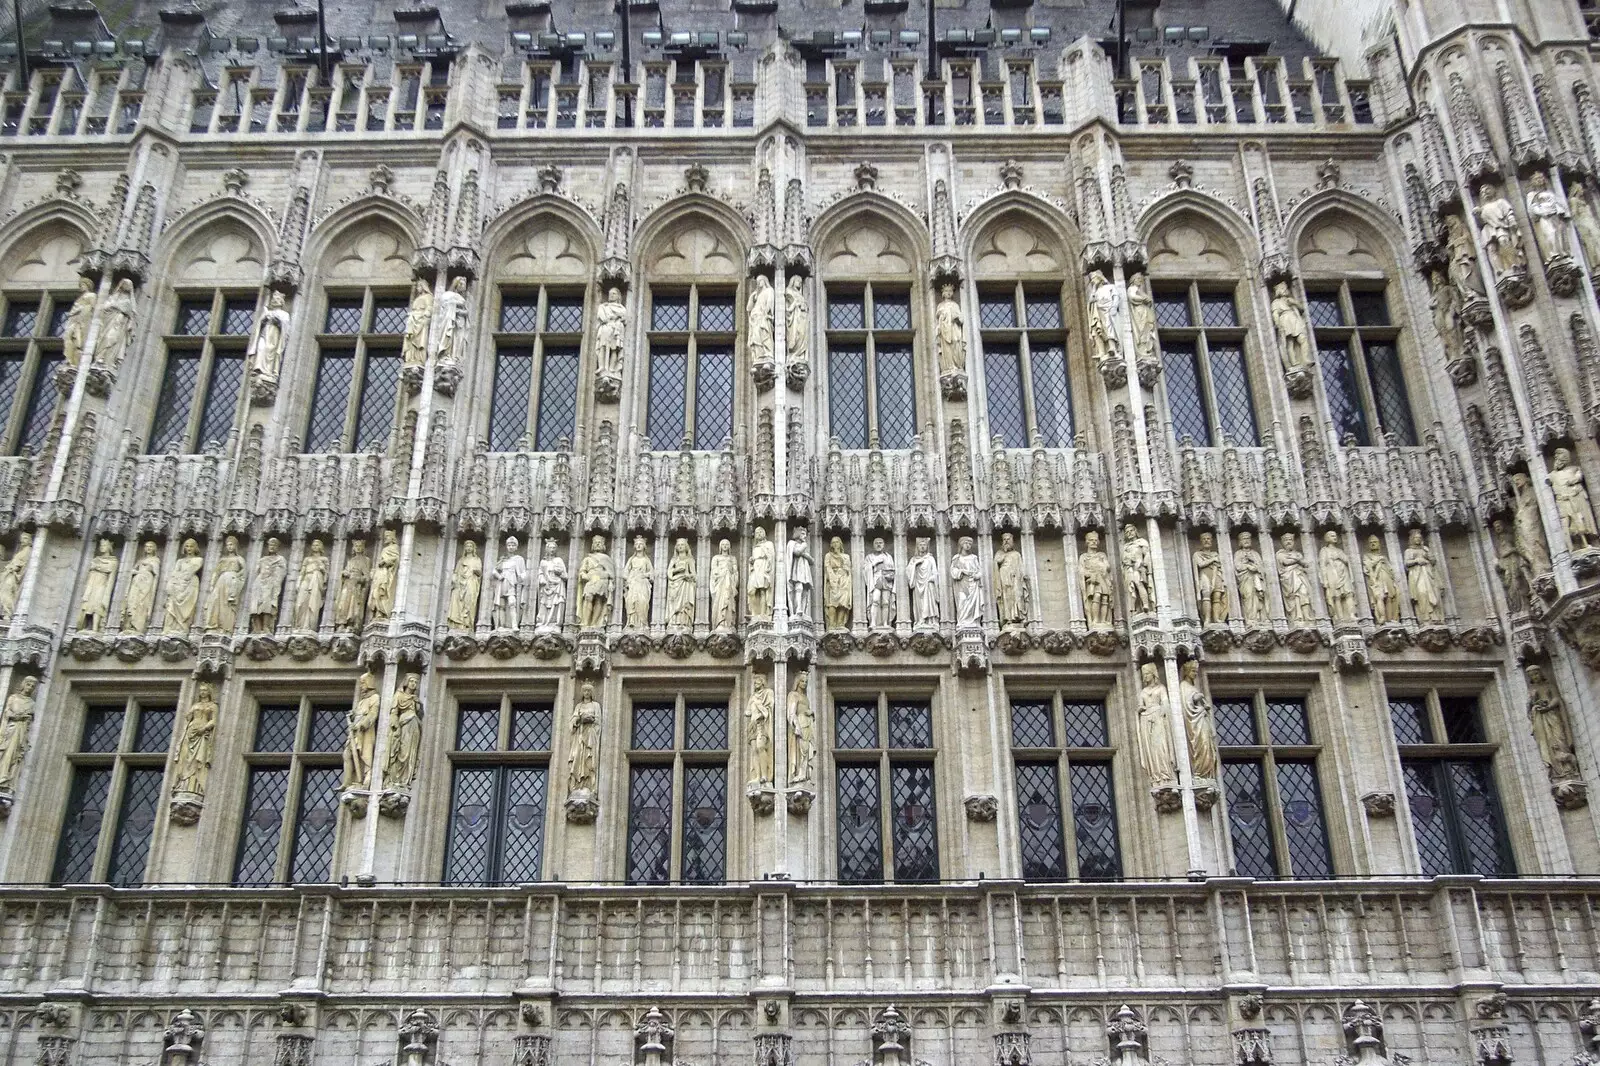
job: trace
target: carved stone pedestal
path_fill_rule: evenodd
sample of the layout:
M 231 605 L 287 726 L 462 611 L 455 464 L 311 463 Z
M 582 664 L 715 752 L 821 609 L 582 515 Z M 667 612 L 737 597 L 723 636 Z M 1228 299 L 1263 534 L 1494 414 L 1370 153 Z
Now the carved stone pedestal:
M 420 392 L 424 376 L 424 368 L 420 365 L 413 364 L 402 367 L 401 378 L 402 385 L 408 395 L 415 395 Z
M 1173 785 L 1159 785 L 1149 789 L 1156 809 L 1160 813 L 1174 813 L 1182 809 L 1182 798 L 1181 791 Z
M 596 819 L 599 809 L 598 798 L 591 789 L 575 789 L 569 793 L 565 802 L 566 817 L 568 821 L 577 824 L 590 824 Z
M 1559 297 L 1571 297 L 1577 292 L 1583 277 L 1582 272 L 1570 255 L 1558 254 L 1550 258 L 1545 264 L 1546 276 L 1552 292 Z
M 433 386 L 435 391 L 445 396 L 450 397 L 454 395 L 461 379 L 462 373 L 457 363 L 453 361 L 442 362 L 435 368 L 433 382 Z
M 380 814 L 393 818 L 403 817 L 409 806 L 411 799 L 410 791 L 406 789 L 386 790 L 381 796 L 379 802 Z
M 102 365 L 91 366 L 88 372 L 86 387 L 90 394 L 100 398 L 105 398 L 109 395 L 116 382 L 116 371 Z
M 790 788 L 786 795 L 786 806 L 790 814 L 800 816 L 806 815 L 809 811 L 815 798 L 815 791 L 810 785 L 803 785 Z
M 771 785 L 757 782 L 753 782 L 746 787 L 746 796 L 754 812 L 758 815 L 770 815 L 775 810 L 775 790 Z
M 175 824 L 187 826 L 196 824 L 204 807 L 204 796 L 197 793 L 185 791 L 175 791 L 169 804 L 171 819 Z
M 1525 269 L 1520 269 L 1501 275 L 1496 284 L 1497 292 L 1506 305 L 1515 309 L 1527 306 L 1533 299 L 1534 291 L 1529 277 Z
M 951 371 L 940 375 L 940 382 L 941 392 L 945 399 L 953 402 L 957 402 L 965 399 L 967 394 L 967 377 L 965 373 L 957 371 Z
M 249 384 L 250 401 L 253 406 L 271 407 L 275 402 L 278 389 L 278 383 L 277 379 L 252 374 Z
M 1292 398 L 1304 400 L 1312 396 L 1315 378 L 1315 368 L 1311 366 L 1297 366 L 1285 369 L 1285 380 L 1287 391 Z

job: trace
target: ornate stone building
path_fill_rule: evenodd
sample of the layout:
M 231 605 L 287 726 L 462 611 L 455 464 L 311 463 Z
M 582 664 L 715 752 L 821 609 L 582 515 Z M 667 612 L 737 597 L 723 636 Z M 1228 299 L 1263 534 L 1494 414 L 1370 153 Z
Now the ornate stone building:
M 327 11 L 256 4 L 161 9 L 142 0 L 113 12 L 66 2 L 28 16 L 0 88 L 0 1035 L 11 1063 L 898 1066 L 1404 1063 L 1562 1066 L 1600 1061 L 1600 824 L 1600 541 L 1587 478 L 1600 478 L 1600 88 L 1584 6 L 1570 0 L 1299 0 L 1293 25 L 1270 0 L 1128 3 L 1120 44 L 1110 2 L 699 3 L 566 1 Z

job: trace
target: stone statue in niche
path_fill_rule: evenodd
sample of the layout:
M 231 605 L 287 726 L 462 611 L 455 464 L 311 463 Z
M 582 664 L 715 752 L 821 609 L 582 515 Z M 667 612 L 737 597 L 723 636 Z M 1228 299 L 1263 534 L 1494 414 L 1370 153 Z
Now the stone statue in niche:
M 746 707 L 746 736 L 748 756 L 750 762 L 748 783 L 751 788 L 770 788 L 774 785 L 773 720 L 775 709 L 775 698 L 764 676 L 756 675 L 752 680 L 752 691 Z
M 964 377 L 966 372 L 967 352 L 963 313 L 956 299 L 954 286 L 948 283 L 941 286 L 940 297 L 935 309 L 935 336 L 939 370 L 942 378 L 957 376 Z
M 1525 471 L 1517 471 L 1510 476 L 1514 501 L 1513 516 L 1517 544 L 1527 558 L 1535 574 L 1545 574 L 1551 570 L 1551 560 L 1535 491 L 1529 474 Z
M 79 366 L 98 298 L 93 281 L 89 278 L 85 277 L 79 279 L 78 293 L 65 317 L 62 334 L 62 347 L 63 359 L 67 365 L 75 368 Z
M 407 313 L 402 344 L 402 360 L 404 365 L 410 367 L 421 367 L 426 363 L 428 352 L 428 342 L 433 315 L 434 300 L 431 288 L 426 281 L 418 280 L 413 284 L 412 297 Z
M 906 568 L 907 583 L 911 598 L 913 627 L 919 629 L 937 629 L 941 619 L 940 588 L 940 567 L 931 549 L 929 538 L 920 537 L 916 539 L 915 548 Z
M 814 582 L 813 563 L 807 529 L 797 525 L 791 532 L 785 551 L 785 569 L 787 589 L 787 607 L 789 618 L 795 621 L 811 621 L 812 591 Z
M 1238 546 L 1234 554 L 1234 566 L 1242 619 L 1249 625 L 1260 625 L 1268 620 L 1268 606 L 1267 581 L 1263 557 L 1255 545 L 1252 532 L 1245 530 L 1238 533 Z
M 471 632 L 476 626 L 483 571 L 483 563 L 475 542 L 470 540 L 464 540 L 461 545 L 461 553 L 452 575 L 447 616 L 447 626 L 451 629 Z
M 1084 535 L 1084 549 L 1078 559 L 1086 624 L 1091 631 L 1109 629 L 1113 626 L 1114 592 L 1110 557 L 1100 548 L 1100 533 L 1090 529 Z
M 1572 454 L 1567 448 L 1556 448 L 1547 481 L 1551 487 L 1570 549 L 1575 552 L 1585 551 L 1596 546 L 1597 535 L 1594 515 L 1583 472 L 1573 461 Z
M 341 631 L 352 631 L 360 629 L 364 620 L 364 612 L 371 576 L 371 560 L 366 551 L 366 541 L 357 539 L 350 544 L 350 553 L 341 571 L 340 587 L 335 600 L 335 628 Z
M 1497 518 L 1492 523 L 1493 538 L 1497 549 L 1495 567 L 1506 597 L 1508 607 L 1512 614 L 1526 613 L 1531 606 L 1535 573 L 1531 564 L 1513 532 L 1508 527 L 1503 519 Z
M 799 672 L 787 700 L 786 715 L 788 727 L 787 749 L 788 759 L 788 780 L 790 785 L 810 784 L 812 780 L 815 751 L 815 721 L 807 691 L 808 683 L 806 673 Z
M 1307 324 L 1304 307 L 1291 290 L 1287 282 L 1279 281 L 1274 288 L 1270 309 L 1285 369 L 1291 371 L 1310 367 L 1313 361 L 1310 350 Z
M 585 683 L 580 687 L 578 700 L 574 703 L 571 724 L 572 749 L 568 757 L 568 793 L 593 792 L 597 783 L 597 749 L 596 738 L 602 713 L 601 705 L 596 699 L 593 684 Z
M 887 551 L 882 537 L 877 537 L 863 562 L 863 583 L 868 612 L 868 626 L 873 629 L 893 628 L 895 622 L 895 588 L 896 564 L 893 555 Z
M 792 273 L 788 278 L 785 291 L 786 357 L 786 372 L 792 377 L 798 373 L 807 373 L 809 369 L 809 349 L 810 311 L 804 289 L 804 276 Z
M 853 603 L 853 583 L 852 562 L 841 538 L 833 537 L 823 561 L 823 590 L 825 623 L 828 630 L 846 630 L 851 626 Z
M 434 334 L 431 351 L 435 359 L 441 363 L 455 363 L 457 338 L 467 317 L 466 276 L 457 276 L 436 300 L 433 317 L 433 330 Z
M 117 282 L 112 291 L 99 306 L 100 323 L 94 356 L 95 364 L 116 371 L 124 357 L 133 332 L 133 322 L 136 310 L 132 281 L 126 277 Z
M 201 681 L 197 686 L 183 725 L 173 769 L 172 806 L 173 820 L 188 826 L 196 821 L 205 796 L 212 762 L 219 709 L 212 684 Z
M 1088 295 L 1086 313 L 1086 322 L 1090 355 L 1096 368 L 1104 374 L 1106 366 L 1120 363 L 1122 356 L 1116 321 L 1116 314 L 1120 301 L 1116 286 L 1100 271 L 1096 270 L 1090 275 L 1087 285 Z
M 329 561 L 323 542 L 319 537 L 311 541 L 306 557 L 302 560 L 297 582 L 292 621 L 295 629 L 305 631 L 313 631 L 318 628 L 322 613 L 329 573 Z
M 957 550 L 952 559 L 950 572 L 953 588 L 956 626 L 961 629 L 982 629 L 985 604 L 981 563 L 974 550 L 974 540 L 970 537 L 960 537 Z
M 1219 762 L 1217 740 L 1212 703 L 1198 685 L 1199 662 L 1191 658 L 1180 665 L 1179 699 L 1183 709 L 1191 774 L 1198 779 L 1216 780 Z
M 1548 677 L 1543 666 L 1537 663 L 1531 663 L 1524 667 L 1529 693 L 1529 713 L 1534 737 L 1552 782 L 1576 781 L 1582 777 L 1577 761 L 1570 725 L 1564 704 L 1554 684 Z
M 207 599 L 204 618 L 205 629 L 210 632 L 231 633 L 235 627 L 243 589 L 246 564 L 240 553 L 237 537 L 230 535 L 225 538 L 223 550 L 216 564 L 216 573 Z
M 1362 561 L 1374 621 L 1379 625 L 1393 624 L 1400 621 L 1400 594 L 1392 566 L 1384 550 L 1382 539 L 1376 535 L 1369 535 Z
M 610 402 L 619 395 L 622 379 L 628 311 L 619 288 L 614 286 L 608 290 L 607 297 L 596 307 L 594 335 L 596 354 L 596 390 L 603 401 Z
M 774 341 L 775 294 L 769 278 L 764 275 L 758 275 L 754 278 L 746 303 L 746 347 L 750 366 L 756 374 L 770 381 L 775 358 Z
M 0 811 L 8 811 L 10 806 L 9 797 L 14 796 L 25 756 L 28 750 L 32 722 L 35 716 L 35 697 L 38 681 L 33 676 L 23 676 L 16 690 L 7 699 L 0 717 Z
M 648 627 L 654 580 L 653 562 L 646 539 L 641 535 L 636 535 L 633 542 L 632 553 L 625 564 L 623 577 L 625 626 L 630 629 L 644 629 Z
M 163 623 L 163 635 L 185 635 L 194 623 L 199 601 L 200 577 L 203 561 L 198 544 L 192 537 L 183 542 L 180 554 L 167 578 L 165 593 L 165 615 Z M 233 611 L 237 611 L 238 597 L 236 591 L 233 595 Z M 240 573 L 243 565 L 240 559 Z
M 1133 523 L 1126 523 L 1123 529 L 1122 552 L 1122 565 L 1124 585 L 1128 595 L 1130 611 L 1135 614 L 1149 613 L 1155 609 L 1153 586 L 1153 575 L 1149 543 Z
M 1142 272 L 1132 274 L 1127 283 L 1127 299 L 1137 361 L 1142 364 L 1157 360 L 1156 345 L 1157 320 L 1155 314 L 1153 297 L 1147 276 Z
M 1440 270 L 1436 269 L 1429 273 L 1430 305 L 1434 324 L 1443 344 L 1447 363 L 1455 363 L 1463 357 L 1463 333 L 1460 295 Z
M 691 628 L 694 623 L 696 583 L 696 568 L 687 538 L 680 538 L 675 542 L 673 554 L 667 569 L 667 626 Z
M 142 546 L 140 555 L 134 564 L 124 605 L 122 628 L 140 635 L 146 631 L 153 611 L 160 575 L 160 560 L 156 541 L 146 541 Z
M 347 716 L 347 736 L 342 755 L 343 765 L 341 789 L 364 789 L 369 787 L 372 774 L 377 724 L 379 715 L 380 695 L 377 680 L 369 668 L 359 677 L 357 695 Z
M 1197 607 L 1202 625 L 1226 624 L 1229 617 L 1227 588 L 1220 554 L 1216 549 L 1214 535 L 1207 530 L 1199 535 L 1199 546 L 1192 555 L 1192 563 L 1195 575 Z
M 1534 172 L 1528 180 L 1527 206 L 1542 261 L 1547 264 L 1559 257 L 1570 257 L 1569 223 L 1571 216 L 1567 203 L 1551 185 L 1545 172 Z
M 382 533 L 380 550 L 371 570 L 370 587 L 368 598 L 368 608 L 373 620 L 388 620 L 392 614 L 396 599 L 396 586 L 400 555 L 395 531 L 386 529 Z
M 1526 259 L 1515 210 L 1498 185 L 1491 182 L 1483 185 L 1479 191 L 1480 204 L 1475 211 L 1484 243 L 1497 274 L 1501 276 L 1518 273 L 1525 267 Z
M 21 587 L 32 555 L 33 535 L 28 532 L 22 532 L 18 536 L 16 549 L 4 567 L 0 569 L 0 620 L 10 619 L 15 612 L 20 595 Z
M 276 627 L 283 587 L 287 572 L 287 561 L 280 552 L 280 545 L 277 537 L 270 537 L 265 546 L 264 553 L 258 562 L 253 576 L 249 606 L 250 618 L 250 629 L 252 633 L 271 633 Z
M 578 619 L 580 628 L 603 628 L 609 621 L 615 582 L 615 566 L 607 550 L 604 537 L 596 535 L 591 539 L 590 550 L 580 562 L 577 577 L 578 599 Z
M 1471 234 L 1462 218 L 1454 213 L 1445 216 L 1450 272 L 1451 279 L 1464 306 L 1486 298 L 1487 291 L 1479 269 L 1477 253 L 1473 243 Z
M 1439 574 L 1431 552 L 1421 529 L 1412 529 L 1409 534 L 1404 560 L 1409 591 L 1415 615 L 1418 621 L 1425 624 L 1443 623 L 1444 619 L 1442 592 Z
M 521 552 L 519 540 L 514 536 L 508 536 L 504 543 L 504 549 L 496 566 L 492 605 L 493 625 L 496 629 L 514 630 L 519 628 L 525 615 L 527 580 L 527 563 Z
M 1297 535 L 1287 532 L 1282 535 L 1276 557 L 1286 617 L 1293 625 L 1307 625 L 1313 621 L 1312 589 L 1304 554 L 1300 549 Z
M 717 554 L 712 558 L 710 568 L 710 626 L 714 631 L 730 632 L 737 628 L 738 620 L 737 610 L 739 583 L 739 562 L 732 553 L 730 540 L 724 538 L 719 543 Z M 691 560 L 687 588 L 688 601 L 686 625 L 693 625 L 694 616 L 695 576 Z
M 753 544 L 750 550 L 746 588 L 749 616 L 752 622 L 770 622 L 772 618 L 776 561 L 774 548 L 763 528 L 757 527 L 753 534 Z
M 285 294 L 279 290 L 272 290 L 266 307 L 257 317 L 250 349 L 250 368 L 253 375 L 261 382 L 275 382 L 278 378 L 287 339 L 290 315 L 285 306 Z
M 1355 621 L 1355 603 L 1353 577 L 1349 556 L 1340 543 L 1340 536 L 1337 530 L 1328 530 L 1324 534 L 1318 561 L 1321 580 L 1330 618 L 1336 623 Z
M 101 632 L 105 627 L 109 617 L 111 601 L 119 564 L 111 539 L 103 537 L 99 540 L 97 552 L 89 564 L 89 570 L 80 602 L 77 620 L 77 629 L 87 632 Z
M 1577 231 L 1579 244 L 1590 270 L 1600 269 L 1600 219 L 1593 205 L 1591 190 L 1586 182 L 1579 181 L 1569 186 L 1569 206 L 1574 227 Z
M 1003 533 L 994 564 L 995 596 L 998 616 L 1002 628 L 1024 626 L 1029 620 L 1031 609 L 1031 592 L 1026 575 L 1023 557 L 1017 548 L 1013 534 Z
M 1173 744 L 1168 691 L 1160 676 L 1160 668 L 1156 663 L 1146 662 L 1139 667 L 1142 684 L 1139 700 L 1138 723 L 1138 752 L 1140 765 L 1155 787 L 1170 785 L 1176 781 L 1177 773 Z
M 399 689 L 395 693 L 391 704 L 384 781 L 386 787 L 408 790 L 414 782 L 418 768 L 421 738 L 422 707 L 419 695 L 420 678 L 416 673 L 408 673 Z
M 544 542 L 543 553 L 538 565 L 537 580 L 538 613 L 537 627 L 543 629 L 556 629 L 563 625 L 567 593 L 568 571 L 565 560 L 558 555 L 556 540 L 548 539 Z

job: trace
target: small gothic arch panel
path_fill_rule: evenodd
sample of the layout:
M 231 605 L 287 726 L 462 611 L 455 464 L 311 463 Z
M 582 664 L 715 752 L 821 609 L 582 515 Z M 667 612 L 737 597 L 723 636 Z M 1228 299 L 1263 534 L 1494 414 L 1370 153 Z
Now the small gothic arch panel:
M 550 215 L 541 215 L 517 228 L 505 243 L 500 273 L 504 276 L 521 278 L 584 277 L 588 274 L 590 254 L 585 241 L 567 224 Z
M 981 234 L 975 245 L 973 255 L 975 273 L 980 277 L 1011 277 L 1021 274 L 1058 273 L 1063 270 L 1059 242 L 1041 226 L 1021 217 L 1012 216 L 999 221 Z
M 730 238 L 718 227 L 699 221 L 689 221 L 668 231 L 658 238 L 647 261 L 649 273 L 654 278 L 724 278 L 737 279 L 741 273 L 742 257 Z
M 869 218 L 837 226 L 823 250 L 824 273 L 829 276 L 905 275 L 911 272 L 914 257 L 906 242 L 894 228 Z
M 403 284 L 411 279 L 410 258 L 412 243 L 409 237 L 395 225 L 382 219 L 355 224 L 333 241 L 324 259 L 327 264 L 324 276 L 329 281 L 362 281 Z
M 241 224 L 224 222 L 203 229 L 184 242 L 175 259 L 175 277 L 187 281 L 202 281 L 208 284 L 253 284 L 260 281 L 266 258 L 265 251 L 256 235 Z
M 1151 271 L 1155 274 L 1218 275 L 1238 273 L 1237 245 L 1219 226 L 1191 211 L 1186 211 L 1161 225 L 1149 241 Z
M 5 259 L 9 265 L 5 276 L 7 281 L 25 283 L 54 283 L 70 277 L 76 272 L 77 262 L 85 250 L 85 240 L 76 230 L 60 225 L 50 225 L 42 228 L 19 243 Z
M 1312 221 L 1299 240 L 1298 252 L 1302 267 L 1308 274 L 1326 273 L 1349 274 L 1353 272 L 1382 273 L 1384 256 L 1372 233 L 1366 225 L 1340 213 L 1331 213 Z

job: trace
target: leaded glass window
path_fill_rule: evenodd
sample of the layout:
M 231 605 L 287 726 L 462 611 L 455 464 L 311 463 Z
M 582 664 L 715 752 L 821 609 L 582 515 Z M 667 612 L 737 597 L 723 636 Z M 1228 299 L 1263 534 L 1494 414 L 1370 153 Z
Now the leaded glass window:
M 1198 282 L 1180 288 L 1160 287 L 1153 292 L 1168 414 L 1179 442 L 1187 438 L 1202 446 L 1220 445 L 1226 440 L 1251 447 L 1258 443 L 1257 425 L 1245 344 L 1246 336 L 1231 289 L 1202 288 Z
M 464 700 L 458 705 L 456 740 L 451 756 L 453 778 L 444 881 L 451 884 L 513 884 L 540 881 L 548 791 L 549 760 L 555 711 L 549 702 L 520 700 L 505 696 L 492 700 Z
M 940 877 L 935 766 L 937 759 L 932 708 L 927 701 L 903 701 L 881 695 L 862 699 L 839 699 L 834 706 L 834 750 L 836 793 L 838 879 L 849 882 L 893 880 L 901 882 L 934 881 Z
M 248 776 L 245 805 L 233 875 L 234 884 L 317 883 L 332 881 L 348 703 L 322 703 L 303 698 L 259 704 L 252 744 L 246 757 Z
M 695 285 L 680 291 L 651 291 L 646 433 L 654 449 L 677 450 L 687 438 L 692 449 L 715 450 L 732 437 L 736 391 L 735 337 L 736 333 L 735 297 L 733 292 Z
M 1055 693 L 1043 696 L 1012 699 L 1010 707 L 1022 873 L 1026 880 L 1120 879 L 1122 872 L 1112 773 L 1113 750 L 1110 744 L 1104 703 Z
M 330 293 L 317 339 L 319 361 L 303 443 L 305 453 L 382 451 L 389 443 L 401 402 L 402 343 L 409 304 L 407 294 L 367 289 L 352 293 Z
M 726 700 L 681 696 L 657 701 L 638 700 L 632 705 L 628 734 L 629 792 L 626 880 L 630 883 L 721 883 L 727 876 L 727 787 L 729 752 L 729 708 Z
M 515 451 L 525 436 L 534 451 L 554 451 L 575 439 L 579 394 L 580 351 L 584 325 L 584 293 L 539 289 L 501 292 L 496 339 L 496 359 L 488 435 L 490 451 Z
M 1321 747 L 1313 738 L 1305 698 L 1257 692 L 1216 697 L 1213 702 L 1225 807 L 1233 854 L 1233 871 L 1240 876 L 1258 877 L 1328 878 L 1334 875 L 1317 765 Z
M 1401 445 L 1416 445 L 1415 427 L 1398 348 L 1398 331 L 1392 322 L 1384 290 L 1353 288 L 1346 282 L 1333 287 L 1307 290 L 1307 313 L 1317 348 L 1330 415 L 1338 438 L 1364 446 L 1382 444 L 1387 434 L 1393 434 Z
M 58 397 L 51 378 L 56 366 L 62 361 L 61 338 L 75 295 L 69 292 L 7 292 L 0 296 L 5 309 L 0 314 L 0 441 L 6 455 L 42 448 L 50 427 Z
M 76 752 L 68 757 L 73 771 L 68 806 L 57 849 L 52 880 L 58 883 L 106 882 L 117 885 L 144 884 L 155 827 L 164 799 L 164 772 L 177 715 L 173 705 L 130 701 L 88 705 Z
M 1416 696 L 1391 696 L 1389 703 L 1421 873 L 1428 875 L 1459 873 L 1495 877 L 1515 875 L 1516 869 L 1494 776 L 1495 745 L 1488 740 L 1477 699 L 1428 691 Z
M 1074 421 L 1060 293 L 1025 289 L 1021 283 L 1005 289 L 980 291 L 978 316 L 981 333 L 989 431 L 1010 448 L 1030 447 L 1035 443 L 1048 447 L 1070 447 L 1073 443 Z
M 910 291 L 868 284 L 857 288 L 828 287 L 827 299 L 828 399 L 830 433 L 843 447 L 863 449 L 871 446 L 875 438 L 879 447 L 894 449 L 909 448 L 917 425 L 917 394 Z
M 201 451 L 209 445 L 225 443 L 235 424 L 246 370 L 246 351 L 254 321 L 257 295 L 217 292 L 181 294 L 172 327 L 164 340 L 166 358 L 147 442 L 148 452 L 156 455 L 176 446 L 181 452 Z

